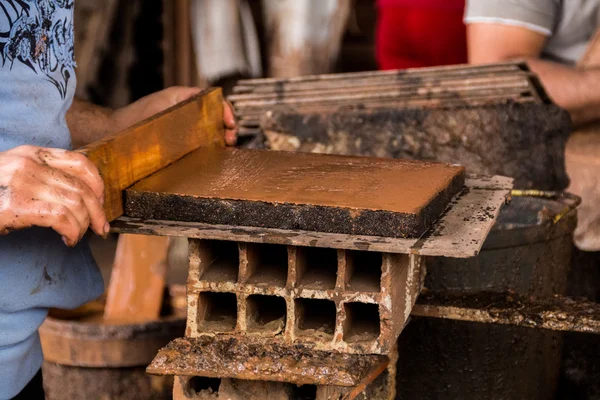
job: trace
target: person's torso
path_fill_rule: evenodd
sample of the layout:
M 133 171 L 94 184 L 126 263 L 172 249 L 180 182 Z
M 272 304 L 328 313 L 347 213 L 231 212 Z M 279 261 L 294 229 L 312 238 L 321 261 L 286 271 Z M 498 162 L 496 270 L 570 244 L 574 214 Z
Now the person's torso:
M 65 120 L 66 113 L 71 104 L 75 88 L 75 63 L 73 54 L 73 16 L 74 0 L 0 0 L 0 152 L 25 144 L 69 149 L 71 145 L 70 133 Z M 75 248 L 66 247 L 57 233 L 47 228 L 31 228 L 0 236 L 0 372 L 0 399 L 15 396 L 38 370 L 41 363 L 41 354 L 37 330 L 50 307 L 74 308 L 99 296 L 103 289 L 103 282 L 86 243 L 81 243 Z
M 69 148 L 71 144 L 69 132 L 65 120 L 65 114 L 71 103 L 76 83 L 73 50 L 73 14 L 74 0 L 0 0 L 0 101 L 3 107 L 0 111 L 0 151 L 24 144 L 31 144 L 48 147 Z
M 555 25 L 544 49 L 543 54 L 544 58 L 552 59 L 563 63 L 574 64 L 583 56 L 587 48 L 589 42 L 595 32 L 600 26 L 600 0 L 556 0 L 558 9 L 555 20 Z

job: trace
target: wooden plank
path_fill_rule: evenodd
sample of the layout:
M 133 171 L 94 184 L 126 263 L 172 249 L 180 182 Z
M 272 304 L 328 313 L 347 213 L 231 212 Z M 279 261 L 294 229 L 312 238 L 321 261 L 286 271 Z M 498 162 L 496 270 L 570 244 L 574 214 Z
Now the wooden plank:
M 515 103 L 524 104 L 539 103 L 533 93 L 522 94 L 501 92 L 496 94 L 484 94 L 480 96 L 472 96 L 468 100 L 444 98 L 421 99 L 417 98 L 407 98 L 403 99 L 393 98 L 377 100 L 366 99 L 358 101 L 354 100 L 329 102 L 323 101 L 292 106 L 276 105 L 269 107 L 258 106 L 242 107 L 236 108 L 240 126 L 257 126 L 261 123 L 261 119 L 265 114 L 276 112 L 280 115 L 291 114 L 319 114 L 327 116 L 337 112 L 351 111 L 356 112 L 399 108 L 404 109 L 416 109 L 420 108 L 435 109 L 468 108 Z
M 221 90 L 216 88 L 204 91 L 190 99 L 164 111 L 123 131 L 110 136 L 77 150 L 88 157 L 98 168 L 105 184 L 105 203 L 104 207 L 108 220 L 111 221 L 123 214 L 122 191 L 140 180 L 161 169 L 200 147 L 224 146 L 223 101 Z
M 123 217 L 111 225 L 114 232 L 153 235 L 174 236 L 203 239 L 232 240 L 243 242 L 281 244 L 288 245 L 397 253 L 464 258 L 472 257 L 478 254 L 494 222 L 512 187 L 512 179 L 504 177 L 487 177 L 469 176 L 465 182 L 465 191 L 455 197 L 439 220 L 435 222 L 430 231 L 438 233 L 426 235 L 421 239 L 406 239 L 310 232 L 304 231 L 216 225 L 170 221 L 145 220 Z
M 284 87 L 275 89 L 270 92 L 263 92 L 244 94 L 236 94 L 228 96 L 228 100 L 232 102 L 242 101 L 274 99 L 283 97 L 288 98 L 330 95 L 334 95 L 365 92 L 377 92 L 381 93 L 394 92 L 405 93 L 414 95 L 421 94 L 433 94 L 441 91 L 464 92 L 485 88 L 505 87 L 520 90 L 531 88 L 527 75 L 517 74 L 513 75 L 486 77 L 450 77 L 442 80 L 438 78 L 432 81 L 412 80 L 391 80 L 387 79 L 374 81 L 345 81 L 338 86 L 332 88 L 313 86 L 296 90 L 288 90 Z
M 338 93 L 332 92 L 327 92 L 315 95 L 309 94 L 305 96 L 266 96 L 248 100 L 238 98 L 235 104 L 236 109 L 241 109 L 245 107 L 271 107 L 277 105 L 293 105 L 312 104 L 316 102 L 329 102 L 352 101 L 359 104 L 361 101 L 390 99 L 391 100 L 412 99 L 420 99 L 427 100 L 431 98 L 448 99 L 452 100 L 460 97 L 464 101 L 468 101 L 471 94 L 476 97 L 484 95 L 492 95 L 504 93 L 518 97 L 523 91 L 528 89 L 527 85 L 516 86 L 509 82 L 505 83 L 492 83 L 475 87 L 464 86 L 463 89 L 455 88 L 455 91 L 443 87 L 423 88 L 419 90 L 391 90 L 381 91 L 377 90 L 369 91 L 343 91 Z
M 522 326 L 531 328 L 600 334 L 600 304 L 586 301 L 582 299 L 574 299 L 557 295 L 543 299 L 527 298 L 513 294 L 482 293 L 462 295 L 455 295 L 430 293 L 421 296 L 413 309 L 411 315 L 415 316 L 447 319 L 474 322 Z
M 464 167 L 405 160 L 239 149 L 203 149 L 197 150 L 176 163 L 145 179 L 126 191 L 126 215 L 135 218 L 158 219 L 230 225 L 306 230 L 311 231 L 396 237 L 418 237 L 426 231 L 445 208 L 450 199 L 464 186 Z
M 119 236 L 115 258 L 107 291 L 106 306 L 104 312 L 104 320 L 108 322 L 133 322 L 158 320 L 163 302 L 164 290 L 166 281 L 167 261 L 169 238 L 140 235 L 129 235 L 125 234 Z
M 458 65 L 435 67 L 404 69 L 406 70 L 375 71 L 357 72 L 334 74 L 308 75 L 288 78 L 267 78 L 240 80 L 237 84 L 241 87 L 249 86 L 280 85 L 283 83 L 297 83 L 321 81 L 335 81 L 347 79 L 358 79 L 368 77 L 375 77 L 384 75 L 389 76 L 413 76 L 436 75 L 440 76 L 455 75 L 471 75 L 485 73 L 493 74 L 498 73 L 506 73 L 524 71 L 529 71 L 527 64 L 523 62 L 510 62 L 508 63 L 502 63 L 482 65 Z

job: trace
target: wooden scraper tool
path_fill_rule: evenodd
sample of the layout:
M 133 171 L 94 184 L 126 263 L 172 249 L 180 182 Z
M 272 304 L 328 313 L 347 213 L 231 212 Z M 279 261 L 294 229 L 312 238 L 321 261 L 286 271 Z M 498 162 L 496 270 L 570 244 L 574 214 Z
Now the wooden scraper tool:
M 127 129 L 77 150 L 88 157 L 97 167 L 105 185 L 105 202 L 104 207 L 108 221 L 112 221 L 123 214 L 123 190 L 201 147 L 224 146 L 223 99 L 220 87 L 206 90 L 191 98 Z M 104 315 L 105 321 L 126 322 L 135 322 L 158 319 L 162 305 L 167 267 L 168 238 L 142 235 L 120 235 L 107 293 L 107 300 Z

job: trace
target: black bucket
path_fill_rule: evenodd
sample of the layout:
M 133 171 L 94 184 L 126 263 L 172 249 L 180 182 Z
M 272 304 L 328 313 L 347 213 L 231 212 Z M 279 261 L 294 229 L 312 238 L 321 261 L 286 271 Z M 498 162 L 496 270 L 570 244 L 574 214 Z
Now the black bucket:
M 554 397 L 559 376 L 563 334 L 555 332 L 511 326 L 422 318 L 413 318 L 400 337 L 397 390 L 400 399 L 468 399 L 472 398 L 493 399 L 549 399 Z M 503 208 L 479 255 L 471 259 L 431 258 L 427 260 L 426 287 L 432 291 L 447 291 L 463 293 L 512 291 L 523 295 L 546 296 L 566 293 L 572 250 L 572 234 L 576 224 L 576 212 L 572 211 L 555 223 L 553 217 L 564 210 L 566 205 L 564 201 L 525 197 L 515 197 L 511 203 Z

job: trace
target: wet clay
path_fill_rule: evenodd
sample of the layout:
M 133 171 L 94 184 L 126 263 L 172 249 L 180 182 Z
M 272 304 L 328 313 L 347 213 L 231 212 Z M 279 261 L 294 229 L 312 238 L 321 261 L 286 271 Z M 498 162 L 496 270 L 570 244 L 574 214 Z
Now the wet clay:
M 126 214 L 131 217 L 248 226 L 399 237 L 413 237 L 421 235 L 440 214 L 452 196 L 462 188 L 464 183 L 464 167 L 413 161 L 264 151 L 241 149 L 213 149 L 198 150 L 176 163 L 141 181 L 126 192 Z

